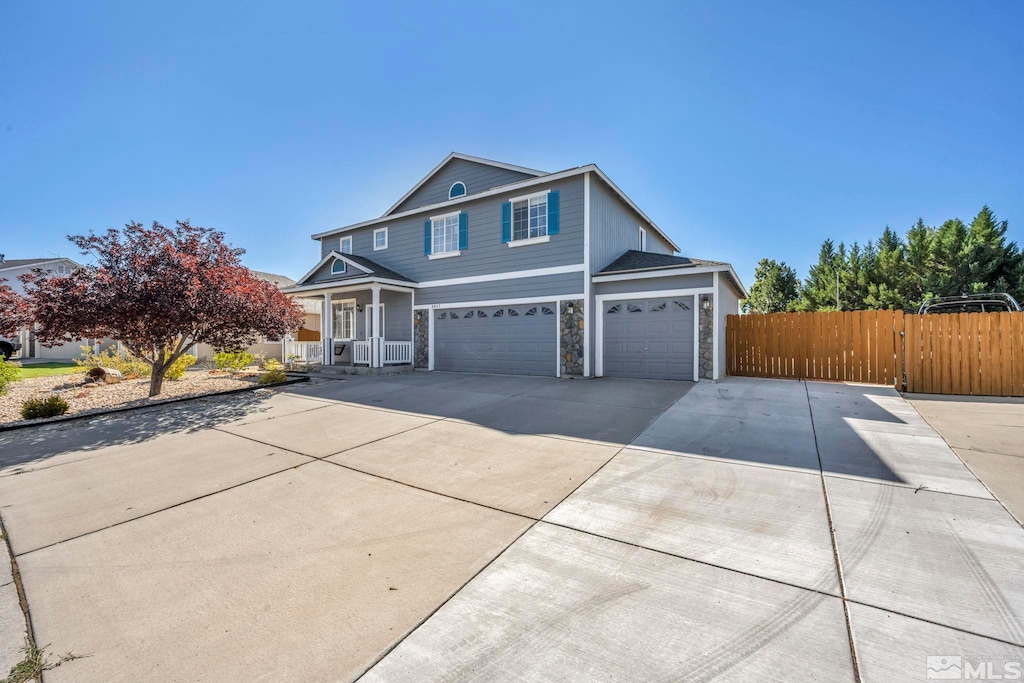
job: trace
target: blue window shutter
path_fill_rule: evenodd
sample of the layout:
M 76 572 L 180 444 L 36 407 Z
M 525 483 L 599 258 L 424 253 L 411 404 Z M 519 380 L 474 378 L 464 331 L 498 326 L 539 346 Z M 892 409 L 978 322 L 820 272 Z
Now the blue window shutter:
M 425 255 L 430 255 L 432 252 L 432 224 L 430 220 L 426 220 L 424 224 L 424 251 Z
M 502 206 L 502 242 L 505 243 L 511 242 L 512 236 L 512 202 L 505 202 Z
M 559 233 L 560 221 L 559 223 L 560 200 L 558 191 L 552 191 L 548 194 L 547 203 L 548 216 L 547 225 L 547 235 L 555 235 Z
M 467 249 L 468 245 L 468 214 L 465 212 L 460 212 L 459 216 L 458 249 L 461 250 Z

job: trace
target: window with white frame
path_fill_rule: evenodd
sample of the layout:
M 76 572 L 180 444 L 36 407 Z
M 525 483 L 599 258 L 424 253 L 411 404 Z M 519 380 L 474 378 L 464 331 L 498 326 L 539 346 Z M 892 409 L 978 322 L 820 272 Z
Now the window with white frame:
M 387 249 L 388 245 L 388 227 L 375 229 L 373 232 L 374 244 L 374 250 L 380 250 Z
M 347 301 L 337 302 L 332 304 L 333 314 L 333 333 L 336 339 L 351 340 L 355 338 L 355 326 L 356 304 L 354 300 L 345 300 Z
M 452 199 L 463 196 L 467 194 L 467 189 L 465 183 L 457 181 L 450 187 L 449 194 L 449 199 Z
M 643 227 L 639 227 L 639 251 L 646 251 L 647 243 L 647 231 Z
M 547 193 L 512 201 L 512 237 L 513 241 L 547 236 Z
M 352 247 L 352 236 L 341 237 L 339 249 L 340 253 L 349 254 L 353 254 Z
M 344 260 L 336 259 L 332 262 L 331 271 L 332 274 L 345 274 L 347 270 L 347 266 Z
M 432 219 L 432 233 L 431 250 L 433 254 L 450 253 L 458 252 L 459 240 L 459 214 L 457 213 Z
M 58 264 L 55 268 L 56 274 L 60 276 L 67 276 L 71 274 L 72 268 L 65 264 Z

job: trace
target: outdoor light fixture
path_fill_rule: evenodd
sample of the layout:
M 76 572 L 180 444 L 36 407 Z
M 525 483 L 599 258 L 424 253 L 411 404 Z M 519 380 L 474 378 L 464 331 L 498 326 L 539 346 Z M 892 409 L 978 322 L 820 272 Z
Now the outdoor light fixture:
M 362 313 L 363 311 L 363 305 L 361 304 L 357 304 L 356 308 L 357 312 Z
M 568 303 L 567 306 L 567 312 L 570 316 L 574 314 L 574 306 L 572 303 Z
M 712 299 L 707 295 L 703 295 L 701 298 L 701 308 L 706 311 L 711 309 L 712 305 Z

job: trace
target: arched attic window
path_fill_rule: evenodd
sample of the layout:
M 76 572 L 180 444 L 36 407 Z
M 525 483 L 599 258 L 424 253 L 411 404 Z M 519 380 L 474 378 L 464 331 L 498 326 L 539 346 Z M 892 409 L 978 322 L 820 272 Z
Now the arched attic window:
M 461 181 L 456 181 L 451 187 L 449 191 L 449 199 L 453 199 L 467 194 L 466 184 Z
M 346 262 L 340 259 L 336 259 L 332 262 L 331 269 L 331 274 L 343 274 L 346 272 L 347 268 Z

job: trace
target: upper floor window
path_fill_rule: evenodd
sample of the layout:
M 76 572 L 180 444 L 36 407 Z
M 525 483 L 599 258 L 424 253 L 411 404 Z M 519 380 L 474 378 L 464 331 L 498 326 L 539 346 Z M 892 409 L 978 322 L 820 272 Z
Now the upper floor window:
M 513 247 L 548 242 L 550 236 L 559 234 L 559 191 L 552 190 L 514 198 L 502 205 L 502 241 Z
M 431 219 L 432 238 L 430 254 L 458 253 L 459 249 L 459 214 L 455 213 Z
M 459 181 L 454 183 L 451 187 L 449 191 L 449 199 L 452 199 L 466 195 L 467 191 L 465 183 Z
M 547 193 L 513 201 L 512 241 L 542 237 L 548 234 Z
M 340 253 L 349 254 L 353 254 L 353 247 L 352 236 L 341 237 L 339 249 Z
M 331 271 L 332 274 L 342 274 L 346 273 L 347 269 L 347 265 L 342 259 L 336 259 L 332 262 Z
M 72 271 L 71 267 L 65 264 L 58 264 L 54 269 L 57 275 L 61 276 L 65 276 L 70 275 Z
M 388 245 L 388 227 L 375 229 L 373 232 L 374 246 L 374 250 L 380 250 L 387 249 Z
M 646 251 L 647 243 L 647 231 L 643 227 L 639 227 L 639 245 L 638 247 L 639 251 Z

